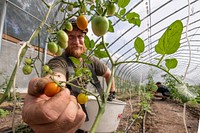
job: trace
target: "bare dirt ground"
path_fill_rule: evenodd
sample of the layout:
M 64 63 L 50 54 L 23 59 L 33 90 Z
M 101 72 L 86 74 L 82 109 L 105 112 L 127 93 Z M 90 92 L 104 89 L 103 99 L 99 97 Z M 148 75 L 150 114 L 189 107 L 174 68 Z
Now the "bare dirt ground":
M 144 133 L 142 132 L 151 133 L 185 133 L 185 129 L 183 123 L 183 105 L 179 103 L 169 99 L 165 100 L 167 101 L 162 101 L 158 99 L 154 99 L 152 103 L 151 104 L 151 113 L 147 113 L 144 125 L 142 118 L 141 120 L 140 118 L 136 120 L 132 119 L 134 115 L 138 114 L 140 110 L 139 107 L 138 103 L 139 101 L 137 97 L 134 97 L 134 98 L 126 100 L 126 106 L 122 115 L 122 117 L 117 130 L 116 133 Z M 187 106 L 186 113 L 186 118 L 188 133 L 197 133 L 198 128 L 198 124 L 200 116 L 200 107 L 199 105 L 197 106 Z M 12 125 L 12 112 L 11 114 L 5 117 L 0 117 L 0 133 L 11 133 L 11 131 L 5 129 L 11 129 Z M 15 126 L 22 124 L 23 125 L 24 124 L 21 118 L 21 108 L 23 104 L 23 102 L 19 103 L 18 103 L 16 110 L 14 121 L 15 121 Z M 13 107 L 13 106 L 12 102 L 4 102 L 0 107 L 7 110 L 12 111 Z M 18 129 L 18 133 L 31 133 L 30 129 L 26 129 L 22 131 Z M 145 125 L 144 127 L 142 126 Z M 146 130 L 141 130 L 144 129 Z
M 135 123 L 131 126 L 130 130 L 126 130 L 127 128 L 132 122 L 130 119 L 132 113 L 130 112 L 137 113 L 139 111 L 137 103 L 138 101 L 137 99 L 133 99 L 131 100 L 133 107 L 132 111 L 129 105 L 130 101 L 127 101 L 127 104 L 125 109 L 124 110 L 123 117 L 120 122 L 120 124 L 118 128 L 118 132 L 119 131 L 130 133 L 145 133 L 143 132 L 150 133 L 186 133 L 183 121 L 183 105 L 175 101 L 168 99 L 164 101 L 162 101 L 159 99 L 153 99 L 153 101 L 151 104 L 151 113 L 147 113 L 145 121 L 145 125 L 143 121 L 144 120 L 136 120 Z M 186 111 L 186 120 L 188 133 L 197 133 L 198 129 L 198 124 L 200 117 L 200 107 L 199 105 L 193 106 L 189 105 L 191 106 L 187 106 Z

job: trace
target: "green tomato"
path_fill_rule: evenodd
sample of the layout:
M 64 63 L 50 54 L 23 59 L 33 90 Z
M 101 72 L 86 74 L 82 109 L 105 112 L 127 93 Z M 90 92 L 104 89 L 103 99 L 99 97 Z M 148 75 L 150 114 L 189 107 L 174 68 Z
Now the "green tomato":
M 73 5 L 68 4 L 67 6 L 67 10 L 70 11 L 74 10 L 73 9 Z
M 54 54 L 57 53 L 58 49 L 58 45 L 54 42 L 49 42 L 48 45 L 48 50 L 52 53 Z
M 116 8 L 115 4 L 110 2 L 107 4 L 107 15 L 109 16 L 113 16 L 115 12 Z
M 57 32 L 57 36 L 58 44 L 59 46 L 64 49 L 68 47 L 68 36 L 66 32 L 62 30 L 60 30 Z
M 72 24 L 68 21 L 67 23 L 66 21 L 65 28 L 66 30 L 71 31 L 73 30 L 73 28 Z
M 91 22 L 92 26 L 92 30 L 95 35 L 99 37 L 100 36 L 104 35 L 108 30 L 109 26 L 109 22 L 107 18 L 103 16 L 95 16 L 92 20 Z
M 30 58 L 26 58 L 25 60 L 25 64 L 30 65 L 32 64 L 32 59 Z
M 48 72 L 50 69 L 48 65 L 44 65 L 43 64 L 42 69 L 44 72 Z
M 56 55 L 60 56 L 62 53 L 62 49 L 58 44 L 58 50 L 56 54 Z
M 29 65 L 25 65 L 22 69 L 23 73 L 26 75 L 28 75 L 32 73 L 32 67 Z

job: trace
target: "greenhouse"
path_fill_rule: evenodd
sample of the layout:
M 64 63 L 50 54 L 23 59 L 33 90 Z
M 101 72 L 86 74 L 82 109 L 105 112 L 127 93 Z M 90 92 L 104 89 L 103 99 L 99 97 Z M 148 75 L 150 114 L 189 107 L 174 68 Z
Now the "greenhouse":
M 168 132 L 173 133 L 181 132 L 192 133 L 200 133 L 200 80 L 199 76 L 200 68 L 200 22 L 199 18 L 200 14 L 200 0 L 194 0 L 76 0 L 0 0 L 0 7 L 0 100 L 0 132 L 7 133 L 15 132 L 24 133 L 67 133 L 80 132 L 95 133 L 164 133 Z M 64 97 L 64 91 L 68 94 Z

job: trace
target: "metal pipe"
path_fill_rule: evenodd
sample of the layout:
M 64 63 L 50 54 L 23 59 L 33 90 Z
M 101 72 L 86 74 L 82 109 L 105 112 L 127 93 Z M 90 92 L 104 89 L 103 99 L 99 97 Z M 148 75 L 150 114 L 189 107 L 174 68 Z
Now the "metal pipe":
M 0 10 L 2 10 L 0 14 L 0 38 L 2 41 L 3 32 L 4 25 L 6 13 L 6 8 L 7 10 L 6 5 L 6 0 L 0 2 L 2 3 L 1 6 L 2 4 L 2 9 Z M 1 40 L 0 43 L 0 51 L 1 49 L 2 42 Z

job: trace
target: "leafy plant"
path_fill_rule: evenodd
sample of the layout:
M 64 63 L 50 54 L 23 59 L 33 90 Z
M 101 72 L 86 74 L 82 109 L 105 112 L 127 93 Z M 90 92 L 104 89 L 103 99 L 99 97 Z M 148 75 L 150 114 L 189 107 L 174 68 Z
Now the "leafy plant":
M 0 109 L 0 117 L 6 117 L 10 112 L 8 110 Z
M 124 61 L 118 62 L 113 60 L 108 50 L 108 46 L 109 44 L 105 42 L 104 38 L 104 34 L 108 32 L 114 32 L 114 28 L 112 25 L 112 21 L 108 20 L 105 25 L 106 25 L 106 30 L 96 36 L 100 36 L 101 41 L 97 44 L 94 40 L 90 40 L 86 35 L 85 42 L 86 46 L 89 51 L 86 55 L 82 55 L 83 60 L 87 63 L 90 56 L 94 55 L 100 58 L 108 58 L 111 63 L 111 77 L 103 97 L 96 96 L 96 95 L 84 88 L 84 86 L 77 86 L 67 81 L 66 84 L 76 87 L 89 94 L 94 95 L 97 99 L 99 106 L 99 110 L 90 132 L 90 133 L 94 133 L 97 127 L 101 117 L 105 110 L 106 102 L 112 82 L 115 74 L 116 66 L 121 64 L 132 63 L 136 63 L 143 64 L 155 67 L 162 70 L 168 74 L 172 77 L 179 83 L 182 83 L 176 77 L 169 72 L 172 69 L 176 68 L 178 61 L 174 58 L 165 59 L 165 56 L 173 54 L 177 51 L 180 46 L 180 40 L 183 28 L 183 23 L 179 20 L 174 21 L 166 30 L 159 40 L 158 44 L 155 47 L 155 52 L 162 56 L 156 59 L 158 62 L 154 64 L 147 62 L 140 61 L 140 57 L 145 51 L 145 45 L 143 40 L 139 37 L 135 40 L 133 48 L 137 51 L 136 60 Z M 96 0 L 95 2 L 88 2 L 84 0 L 76 2 L 67 2 L 62 0 L 58 0 L 51 4 L 48 3 L 44 0 L 42 0 L 48 9 L 48 11 L 44 19 L 39 26 L 33 33 L 29 40 L 26 42 L 24 42 L 20 50 L 19 49 L 18 59 L 11 76 L 7 87 L 3 97 L 0 101 L 1 104 L 5 99 L 10 89 L 13 84 L 17 70 L 22 60 L 35 37 L 40 33 L 42 28 L 47 20 L 52 9 L 57 5 L 61 3 L 64 4 L 60 11 L 63 13 L 63 18 L 59 23 L 58 21 L 52 24 L 47 30 L 50 34 L 49 41 L 48 43 L 53 41 L 59 43 L 59 38 L 56 34 L 60 31 L 64 34 L 62 31 L 63 26 L 68 20 L 74 16 L 80 16 L 84 14 L 89 16 L 92 21 L 96 16 L 101 17 L 105 17 L 106 21 L 108 18 L 106 15 L 107 9 L 107 5 L 105 1 Z M 130 0 L 110 0 L 113 4 L 117 5 L 119 9 L 114 14 L 114 16 L 120 19 L 120 21 L 127 21 L 131 25 L 135 25 L 139 27 L 141 24 L 140 15 L 135 12 L 127 12 L 125 7 L 129 4 Z M 88 69 L 82 68 L 79 61 L 73 58 L 71 58 L 78 67 L 75 71 L 75 76 L 69 79 L 72 80 L 82 78 L 89 74 Z M 148 103 L 151 96 L 145 93 L 145 98 L 141 104 L 144 110 L 149 110 L 149 105 Z M 61 39 L 65 41 L 64 47 L 62 44 L 62 48 L 65 48 L 68 39 L 67 36 L 63 35 L 67 37 Z M 165 60 L 165 67 L 159 65 Z M 73 9 L 69 9 L 69 5 L 73 6 Z M 72 13 L 71 10 L 76 9 L 78 10 Z M 52 76 L 52 80 L 54 75 L 48 71 Z M 39 60 L 38 55 L 35 59 Z M 34 64 L 34 60 L 32 60 L 32 64 Z M 107 30 L 107 28 L 109 21 L 109 26 Z M 36 73 L 40 76 L 38 72 Z M 98 99 L 101 98 L 101 100 Z

